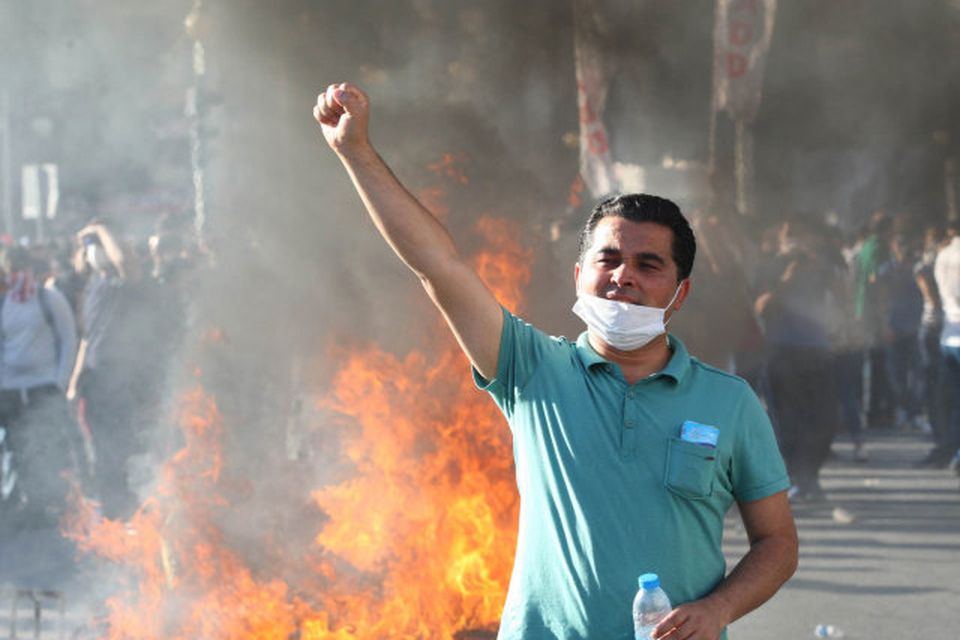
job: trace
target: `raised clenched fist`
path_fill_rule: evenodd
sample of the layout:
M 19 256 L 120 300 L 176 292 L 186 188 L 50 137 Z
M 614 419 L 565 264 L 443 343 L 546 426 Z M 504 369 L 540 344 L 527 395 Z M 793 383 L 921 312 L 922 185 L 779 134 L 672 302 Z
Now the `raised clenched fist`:
M 329 85 L 325 91 L 319 94 L 313 113 L 314 117 L 321 126 L 324 137 L 331 148 L 341 155 L 368 143 L 368 127 L 369 101 L 366 95 L 357 87 L 347 83 Z

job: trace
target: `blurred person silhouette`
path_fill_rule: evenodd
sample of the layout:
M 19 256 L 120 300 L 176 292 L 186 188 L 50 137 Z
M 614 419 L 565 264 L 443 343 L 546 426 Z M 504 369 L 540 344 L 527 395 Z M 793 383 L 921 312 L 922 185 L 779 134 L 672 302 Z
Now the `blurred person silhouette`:
M 934 266 L 937 255 L 944 244 L 942 230 L 934 224 L 925 228 L 923 251 L 914 269 L 917 284 L 924 301 L 919 338 L 921 386 L 921 402 L 927 426 L 933 437 L 933 447 L 917 465 L 922 467 L 945 468 L 953 455 L 949 434 L 944 423 L 944 399 L 941 387 L 942 359 L 940 340 L 943 327 L 943 310 L 934 273 Z
M 768 224 L 759 230 L 758 255 L 750 287 L 750 295 L 754 302 L 753 309 L 754 316 L 761 329 L 761 341 L 759 358 L 754 364 L 754 371 L 737 372 L 750 382 L 769 410 L 771 420 L 776 429 L 776 415 L 772 408 L 773 402 L 769 384 L 768 370 L 770 355 L 770 347 L 766 338 L 766 330 L 764 318 L 758 311 L 756 300 L 763 294 L 773 289 L 777 284 L 786 266 L 781 248 L 782 220 Z
M 192 247 L 185 237 L 189 233 L 172 219 L 162 219 L 158 225 L 155 233 L 149 237 L 150 268 L 148 277 L 144 279 L 144 296 L 153 310 L 151 318 L 155 326 L 152 334 L 163 337 L 153 342 L 157 353 L 153 355 L 161 365 L 158 372 L 162 373 L 171 360 L 173 353 L 178 349 L 189 319 L 185 288 L 188 282 L 188 275 L 196 264 Z
M 123 364 L 112 348 L 115 334 L 121 329 L 124 290 L 127 286 L 127 262 L 123 249 L 105 225 L 97 223 L 83 228 L 76 235 L 78 254 L 83 256 L 83 264 L 76 264 L 87 272 L 87 278 L 81 294 L 79 307 L 81 338 L 75 364 L 67 391 L 67 398 L 77 403 L 78 419 L 87 426 L 92 437 L 94 453 L 94 489 L 100 500 L 104 515 L 113 518 L 126 516 L 136 503 L 127 483 L 127 462 L 135 443 L 131 391 Z
M 72 242 L 68 242 L 66 246 L 58 247 L 47 257 L 49 275 L 48 276 L 50 283 L 54 286 L 63 294 L 70 304 L 76 318 L 79 314 L 79 301 L 85 282 L 84 274 L 77 270 Z
M 894 407 L 894 426 L 903 429 L 918 422 L 921 416 L 919 397 L 919 372 L 920 356 L 918 343 L 924 303 L 923 295 L 917 282 L 915 270 L 918 253 L 914 240 L 901 233 L 891 238 L 889 258 L 878 268 L 877 273 L 886 295 L 886 333 L 884 342 L 886 371 Z
M 863 397 L 864 387 L 864 374 L 866 339 L 862 319 L 858 319 L 854 310 L 855 302 L 855 260 L 867 235 L 865 228 L 838 247 L 846 269 L 842 276 L 842 309 L 840 321 L 840 329 L 834 355 L 842 424 L 846 427 L 854 447 L 853 456 L 855 461 L 866 462 L 869 458 L 865 442 Z M 841 239 L 842 235 L 838 232 L 836 237 Z
M 779 260 L 783 267 L 776 282 L 756 299 L 755 310 L 763 319 L 769 351 L 768 376 L 778 441 L 793 485 L 789 495 L 793 501 L 820 500 L 825 498 L 818 478 L 820 469 L 827 459 L 839 420 L 839 403 L 832 351 L 842 326 L 843 301 L 842 280 L 845 269 L 842 257 L 827 242 L 821 224 L 809 215 L 795 215 L 784 223 L 781 231 Z
M 148 238 L 149 268 L 136 289 L 137 304 L 133 305 L 135 318 L 131 318 L 130 324 L 151 337 L 138 347 L 144 357 L 140 358 L 139 375 L 142 379 L 141 410 L 148 430 L 154 425 L 149 421 L 161 418 L 165 408 L 164 403 L 168 400 L 178 354 L 189 322 L 189 307 L 186 289 L 194 266 L 193 245 L 187 240 L 189 230 L 172 216 L 161 218 L 154 233 Z
M 0 259 L 7 289 L 0 300 L 0 424 L 4 427 L 17 476 L 16 486 L 7 496 L 6 505 L 21 514 L 12 520 L 32 526 L 49 526 L 55 523 L 64 506 L 67 487 L 64 472 L 77 468 L 79 451 L 75 430 L 69 416 L 64 396 L 77 348 L 75 319 L 66 298 L 52 284 L 38 281 L 36 263 L 25 248 L 14 245 L 5 249 Z
M 887 426 L 892 422 L 893 406 L 887 366 L 885 345 L 892 337 L 888 322 L 888 296 L 883 279 L 879 277 L 879 270 L 889 259 L 889 245 L 894 224 L 884 212 L 877 211 L 872 214 L 869 224 L 869 232 L 854 260 L 854 318 L 864 329 L 866 369 L 863 410 L 867 427 Z
M 148 239 L 148 244 L 150 268 L 149 274 L 157 283 L 181 284 L 181 280 L 187 270 L 191 267 L 193 262 L 190 248 L 185 240 L 187 234 L 184 223 L 173 216 L 167 215 L 159 219 L 154 232 Z
M 945 401 L 944 425 L 947 445 L 955 454 L 953 464 L 960 462 L 960 380 L 960 234 L 960 223 L 954 219 L 948 226 L 947 230 L 950 241 L 937 255 L 934 266 L 934 273 L 943 311 L 943 326 L 940 342 L 942 357 L 942 368 L 941 383 Z

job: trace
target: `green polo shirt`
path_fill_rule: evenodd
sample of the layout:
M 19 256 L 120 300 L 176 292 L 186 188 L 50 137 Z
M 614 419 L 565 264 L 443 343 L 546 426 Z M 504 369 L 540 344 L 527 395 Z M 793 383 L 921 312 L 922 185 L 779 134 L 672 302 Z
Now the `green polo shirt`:
M 626 382 L 619 367 L 603 359 L 590 347 L 585 333 L 575 342 L 548 336 L 505 310 L 496 379 L 486 380 L 474 372 L 477 385 L 489 392 L 506 417 L 512 431 L 517 484 L 520 496 L 519 533 L 513 572 L 498 637 L 511 640 L 569 639 L 614 640 L 633 638 L 631 608 L 639 574 L 655 571 L 674 606 L 707 595 L 725 576 L 725 564 L 721 544 L 724 516 L 734 501 L 752 502 L 788 488 L 789 482 L 768 417 L 747 382 L 691 358 L 681 341 L 670 335 L 672 357 L 663 370 L 631 385 Z M 686 419 L 719 429 L 716 449 L 680 440 L 680 427 Z

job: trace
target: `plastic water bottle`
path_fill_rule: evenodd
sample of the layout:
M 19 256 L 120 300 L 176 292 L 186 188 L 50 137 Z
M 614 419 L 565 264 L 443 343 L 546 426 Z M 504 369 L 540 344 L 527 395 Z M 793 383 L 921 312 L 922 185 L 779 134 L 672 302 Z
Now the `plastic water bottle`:
M 818 624 L 814 630 L 814 638 L 821 638 L 838 639 L 846 637 L 843 631 L 834 625 L 822 624 Z
M 633 601 L 633 615 L 635 635 L 635 640 L 650 640 L 652 632 L 658 623 L 671 612 L 672 606 L 666 594 L 661 587 L 658 575 L 653 573 L 647 573 L 639 576 L 639 581 L 640 588 Z

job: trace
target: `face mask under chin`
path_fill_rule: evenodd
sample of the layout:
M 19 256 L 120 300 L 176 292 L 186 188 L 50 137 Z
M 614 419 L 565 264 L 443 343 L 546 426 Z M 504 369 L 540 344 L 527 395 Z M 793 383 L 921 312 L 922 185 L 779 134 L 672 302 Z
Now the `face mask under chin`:
M 666 333 L 666 310 L 672 306 L 679 293 L 679 283 L 673 296 L 665 308 L 652 307 L 610 300 L 579 292 L 577 301 L 573 307 L 573 312 L 581 318 L 594 333 L 610 346 L 622 351 L 632 351 L 643 347 L 659 336 Z

